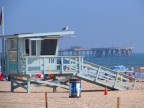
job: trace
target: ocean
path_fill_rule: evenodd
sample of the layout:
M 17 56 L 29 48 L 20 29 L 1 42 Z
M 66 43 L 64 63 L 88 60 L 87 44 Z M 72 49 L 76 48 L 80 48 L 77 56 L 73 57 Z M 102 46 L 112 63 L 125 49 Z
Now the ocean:
M 88 57 L 83 59 L 90 62 L 100 65 L 101 65 L 105 67 L 110 68 L 113 66 L 119 65 L 123 65 L 127 67 L 127 68 L 131 67 L 138 68 L 136 67 L 141 67 L 143 66 L 144 68 L 144 53 L 133 53 L 132 56 L 124 57 L 111 57 L 97 58 L 92 58 Z

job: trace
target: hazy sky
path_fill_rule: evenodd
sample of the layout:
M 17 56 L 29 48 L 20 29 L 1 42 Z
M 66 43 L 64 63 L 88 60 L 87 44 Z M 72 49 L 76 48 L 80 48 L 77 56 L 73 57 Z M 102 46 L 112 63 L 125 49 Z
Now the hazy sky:
M 5 17 L 5 35 L 10 34 L 23 33 L 27 33 L 32 32 L 37 33 L 50 32 L 61 31 L 62 28 L 67 25 L 69 26 L 69 30 L 75 31 L 77 38 L 63 39 L 61 43 L 61 48 L 68 48 L 75 45 L 81 46 L 86 48 L 109 47 L 117 47 L 134 46 L 135 48 L 134 52 L 144 52 L 144 0 L 0 0 L 0 6 L 4 5 Z

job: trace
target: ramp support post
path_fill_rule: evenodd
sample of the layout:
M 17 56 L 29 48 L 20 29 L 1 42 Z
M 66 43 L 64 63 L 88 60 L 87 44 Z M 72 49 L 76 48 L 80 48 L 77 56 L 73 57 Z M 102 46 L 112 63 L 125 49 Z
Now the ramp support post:
M 27 77 L 27 92 L 30 93 L 30 77 Z
M 116 78 L 114 84 L 113 88 L 114 87 L 116 86 L 116 85 L 119 74 L 120 73 L 117 73 Z
M 53 92 L 56 92 L 56 88 L 58 87 L 54 86 L 53 87 Z M 56 81 L 57 80 L 55 75 L 53 78 L 53 81 Z
M 12 80 L 14 80 L 11 76 L 11 92 L 14 92 L 14 87 L 13 89 L 14 85 L 14 81 Z

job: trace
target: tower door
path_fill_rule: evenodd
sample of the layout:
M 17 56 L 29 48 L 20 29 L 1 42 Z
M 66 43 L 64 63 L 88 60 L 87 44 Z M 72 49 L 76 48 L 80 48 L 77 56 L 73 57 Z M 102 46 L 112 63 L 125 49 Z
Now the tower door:
M 8 39 L 8 46 L 7 46 L 9 54 L 7 55 L 8 57 L 8 63 L 7 61 L 8 65 L 9 73 L 12 74 L 16 74 L 18 69 L 17 70 L 18 66 L 18 61 L 17 57 L 18 53 L 17 48 L 17 39 Z

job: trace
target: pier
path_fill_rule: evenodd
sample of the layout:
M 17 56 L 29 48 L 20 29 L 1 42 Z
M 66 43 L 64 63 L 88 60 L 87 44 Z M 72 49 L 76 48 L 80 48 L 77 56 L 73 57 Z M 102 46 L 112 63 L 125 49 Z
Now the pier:
M 101 48 L 85 48 L 77 47 L 73 47 L 69 49 L 63 49 L 59 50 L 59 55 L 61 56 L 65 55 L 72 56 L 80 56 L 89 57 L 87 56 L 96 58 L 111 57 L 122 57 L 131 56 L 134 49 L 134 47 L 117 47 Z

